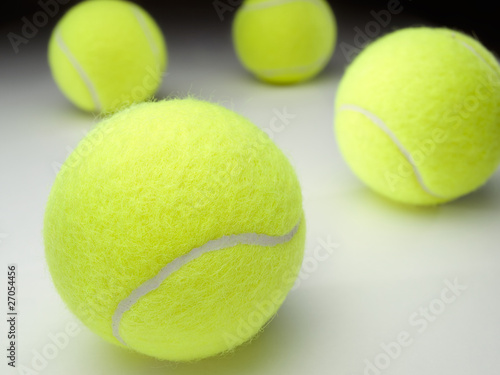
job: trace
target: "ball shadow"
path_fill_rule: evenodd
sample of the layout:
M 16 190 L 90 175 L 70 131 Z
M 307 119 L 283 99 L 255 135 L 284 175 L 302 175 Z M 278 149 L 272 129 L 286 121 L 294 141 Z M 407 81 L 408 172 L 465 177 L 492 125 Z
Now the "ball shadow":
M 179 363 L 157 360 L 135 352 L 118 347 L 108 343 L 96 336 L 94 342 L 86 345 L 92 345 L 89 351 L 95 351 L 99 361 L 106 361 L 106 365 L 112 373 L 142 373 L 146 371 L 150 374 L 195 375 L 202 373 L 232 374 L 245 373 L 268 373 L 268 368 L 278 362 L 283 361 L 293 353 L 301 352 L 300 343 L 292 339 L 297 328 L 297 317 L 292 316 L 297 313 L 283 306 L 279 311 L 277 316 L 271 320 L 262 332 L 252 340 L 237 348 L 232 352 L 218 356 L 192 362 Z M 297 298 L 296 294 L 288 298 Z

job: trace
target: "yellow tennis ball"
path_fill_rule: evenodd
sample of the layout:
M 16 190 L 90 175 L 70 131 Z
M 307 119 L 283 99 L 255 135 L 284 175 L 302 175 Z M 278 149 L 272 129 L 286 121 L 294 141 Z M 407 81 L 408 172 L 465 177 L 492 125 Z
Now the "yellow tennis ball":
M 268 82 L 281 84 L 294 83 L 314 77 L 326 66 L 332 55 L 336 39 L 336 22 L 332 11 L 326 0 L 246 0 L 237 12 L 233 25 L 233 40 L 237 54 L 243 66 L 260 79 Z
M 53 76 L 60 89 L 70 101 L 83 110 L 97 112 L 113 112 L 132 103 L 143 101 L 153 96 L 160 86 L 167 62 L 166 45 L 160 29 L 150 15 L 137 5 L 126 1 L 96 1 L 83 1 L 70 9 L 57 24 L 52 34 L 49 44 L 48 58 Z
M 44 231 L 47 261 L 55 286 L 70 309 L 92 330 L 108 341 L 157 358 L 178 361 L 199 359 L 225 352 L 250 339 L 274 316 L 298 274 L 304 251 L 305 227 L 299 182 L 288 160 L 267 135 L 243 117 L 218 105 L 192 99 L 186 99 L 134 105 L 105 120 L 84 139 L 65 162 L 52 188 L 46 209 Z
M 434 205 L 452 200 L 471 192 L 483 185 L 495 171 L 500 161 L 500 69 L 495 57 L 476 40 L 459 32 L 447 29 L 422 27 L 404 29 L 390 34 L 369 45 L 350 65 L 340 83 L 335 104 L 336 134 L 341 152 L 356 175 L 374 190 L 387 197 L 397 201 L 417 205 Z

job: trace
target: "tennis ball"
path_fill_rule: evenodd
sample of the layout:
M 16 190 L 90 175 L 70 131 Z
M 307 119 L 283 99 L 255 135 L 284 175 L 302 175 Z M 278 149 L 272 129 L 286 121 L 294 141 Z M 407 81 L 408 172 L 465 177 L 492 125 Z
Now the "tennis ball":
M 328 63 L 332 55 L 336 39 L 336 22 L 331 9 L 325 0 L 246 0 L 238 10 L 233 25 L 233 40 L 238 57 L 245 68 L 262 80 L 272 83 L 283 84 L 294 83 L 312 78 L 320 72 Z
M 153 96 L 161 84 L 162 76 L 166 68 L 167 58 L 166 48 L 162 33 L 150 15 L 137 5 L 126 1 L 95 1 L 83 1 L 70 9 L 57 24 L 50 39 L 48 55 L 50 67 L 54 78 L 60 89 L 70 101 L 83 110 L 97 112 L 113 112 L 132 103 L 143 101 Z
M 399 30 L 379 39 L 363 50 L 348 68 L 340 83 L 335 102 L 335 130 L 341 152 L 356 175 L 375 191 L 393 200 L 414 205 L 434 205 L 453 200 L 477 189 L 485 183 L 494 172 L 500 162 L 500 69 L 494 56 L 476 40 L 459 32 L 447 29 L 421 27 Z
M 70 309 L 92 330 L 108 341 L 157 358 L 178 361 L 195 360 L 225 352 L 250 339 L 274 316 L 298 274 L 304 251 L 305 229 L 300 187 L 295 172 L 287 159 L 266 134 L 244 118 L 218 105 L 192 99 L 136 104 L 108 118 L 90 132 L 63 164 L 51 191 L 46 209 L 44 229 L 47 262 L 56 288 Z

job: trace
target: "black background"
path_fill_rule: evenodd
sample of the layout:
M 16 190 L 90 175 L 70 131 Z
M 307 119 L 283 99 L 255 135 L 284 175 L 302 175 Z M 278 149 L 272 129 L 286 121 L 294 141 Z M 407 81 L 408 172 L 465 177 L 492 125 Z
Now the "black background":
M 410 15 L 418 18 L 425 24 L 436 26 L 444 26 L 457 29 L 476 36 L 479 40 L 498 55 L 500 55 L 500 42 L 498 35 L 499 16 L 494 2 L 468 0 L 467 1 L 411 0 L 400 0 L 405 10 L 405 15 Z M 173 0 L 166 1 L 138 0 L 137 3 L 141 5 L 155 17 L 173 24 L 194 25 L 212 25 L 216 27 L 221 25 L 221 20 L 214 9 L 214 1 L 226 4 L 230 7 L 242 1 L 236 0 Z M 11 0 L 2 2 L 2 8 L 0 12 L 0 30 L 5 43 L 7 33 L 11 31 L 16 32 L 22 24 L 22 17 L 31 18 L 35 12 L 40 11 L 39 1 L 48 2 L 58 0 Z M 387 8 L 388 0 L 331 0 L 330 3 L 336 15 L 340 27 L 349 14 L 350 19 L 359 15 L 360 22 L 366 22 L 371 10 L 377 11 Z M 55 23 L 66 10 L 80 1 L 74 0 L 59 0 L 69 2 L 61 6 L 62 12 L 49 22 Z M 227 17 L 231 19 L 234 12 L 227 12 Z

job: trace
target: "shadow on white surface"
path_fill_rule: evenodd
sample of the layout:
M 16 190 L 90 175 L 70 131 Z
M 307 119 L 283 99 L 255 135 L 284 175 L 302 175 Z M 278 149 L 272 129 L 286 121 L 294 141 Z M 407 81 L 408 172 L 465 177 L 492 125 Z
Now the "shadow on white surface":
M 451 210 L 462 209 L 473 210 L 477 212 L 495 210 L 500 206 L 500 173 L 497 173 L 484 185 L 477 190 L 455 200 L 438 206 L 415 206 L 407 205 L 393 201 L 373 191 L 360 183 L 359 186 L 343 193 L 351 200 L 359 201 L 375 209 L 384 210 L 401 214 L 405 214 L 430 217 L 443 212 Z
M 314 340 L 314 336 L 320 334 L 309 329 L 307 324 L 300 324 L 300 322 L 311 317 L 307 306 L 298 306 L 301 297 L 294 293 L 280 310 L 277 315 L 257 337 L 239 347 L 231 353 L 198 361 L 185 363 L 177 363 L 166 361 L 161 361 L 130 351 L 118 347 L 108 343 L 96 336 L 92 339 L 80 343 L 80 350 L 88 352 L 84 356 L 93 358 L 93 370 L 102 369 L 102 373 L 115 374 L 132 374 L 143 373 L 154 374 L 193 375 L 203 373 L 226 374 L 258 374 L 277 373 L 290 356 L 301 356 L 312 348 L 305 347 L 307 343 Z M 285 306 L 289 303 L 296 306 Z

